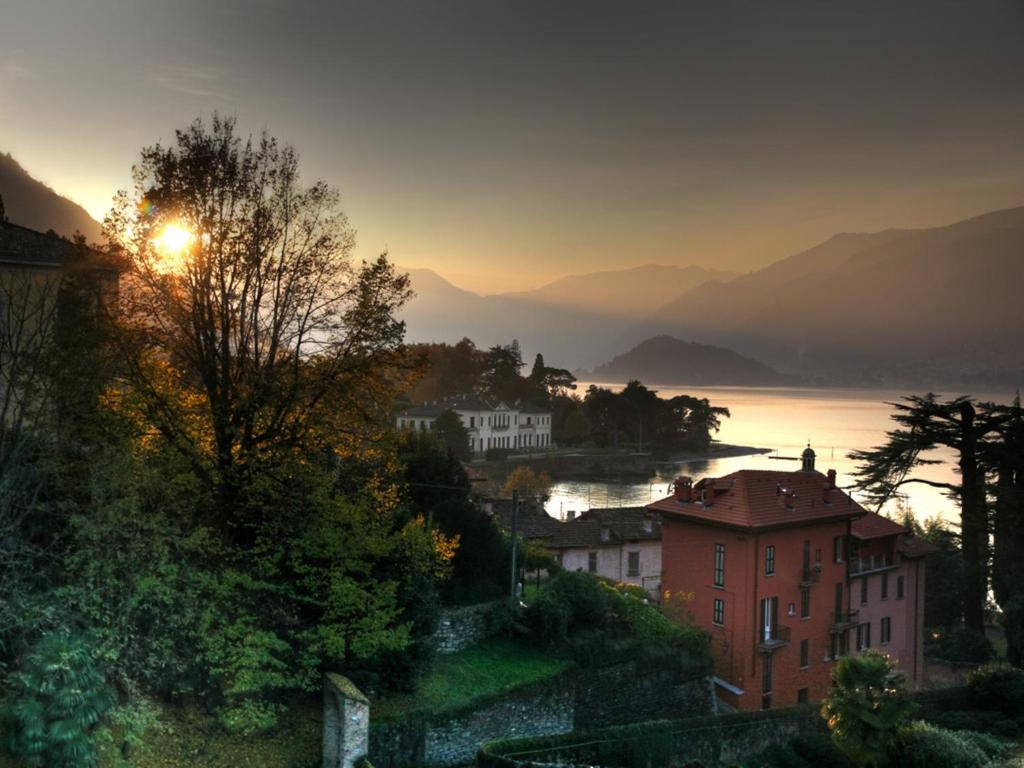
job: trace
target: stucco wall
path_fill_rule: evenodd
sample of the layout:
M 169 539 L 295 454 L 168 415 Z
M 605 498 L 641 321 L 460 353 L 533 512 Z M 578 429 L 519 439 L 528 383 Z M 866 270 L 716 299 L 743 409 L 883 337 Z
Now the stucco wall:
M 589 552 L 593 551 L 598 553 L 598 575 L 615 580 L 649 588 L 660 585 L 662 568 L 661 561 L 661 541 L 641 541 L 592 548 L 575 548 L 562 550 L 562 567 L 568 571 L 578 571 L 588 572 Z M 629 552 L 640 552 L 640 574 L 636 576 L 629 576 L 628 557 Z

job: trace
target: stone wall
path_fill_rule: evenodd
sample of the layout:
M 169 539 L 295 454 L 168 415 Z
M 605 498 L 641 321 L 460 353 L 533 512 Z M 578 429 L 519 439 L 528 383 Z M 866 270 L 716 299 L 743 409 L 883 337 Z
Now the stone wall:
M 624 661 L 604 667 L 572 670 L 558 677 L 516 689 L 465 709 L 439 715 L 413 714 L 399 722 L 371 723 L 369 756 L 376 768 L 402 768 L 409 765 L 442 766 L 462 765 L 471 762 L 481 745 L 491 740 L 555 735 L 599 728 L 611 724 L 630 723 L 657 718 L 680 718 L 705 715 L 712 711 L 711 678 L 702 671 L 684 670 L 677 654 Z
M 797 735 L 823 731 L 824 726 L 816 706 L 806 705 L 787 709 L 694 718 L 682 721 L 668 720 L 614 727 L 590 733 L 574 733 L 560 737 L 497 742 L 482 749 L 477 758 L 479 768 L 536 768 L 553 765 L 574 766 L 635 763 L 638 758 L 648 761 L 657 753 L 659 764 L 717 766 L 734 764 L 773 745 L 787 742 Z M 535 755 L 528 760 L 521 758 L 526 752 Z
M 375 724 L 371 726 L 369 755 L 372 763 L 379 768 L 402 768 L 409 765 L 440 766 L 464 765 L 471 762 L 482 744 L 500 738 L 536 736 L 567 733 L 573 731 L 575 690 L 570 679 L 562 677 L 517 689 L 473 708 L 434 717 L 417 716 L 406 718 L 400 722 Z
M 576 730 L 592 730 L 609 726 L 658 719 L 677 719 L 704 715 L 713 711 L 712 688 L 707 674 L 686 674 L 677 655 L 642 660 L 637 659 L 579 672 L 576 689 L 575 704 Z
M 442 610 L 433 638 L 433 645 L 435 652 L 443 654 L 454 653 L 481 641 L 491 633 L 493 624 L 488 618 L 499 607 L 498 603 L 490 602 L 459 608 L 447 608 Z

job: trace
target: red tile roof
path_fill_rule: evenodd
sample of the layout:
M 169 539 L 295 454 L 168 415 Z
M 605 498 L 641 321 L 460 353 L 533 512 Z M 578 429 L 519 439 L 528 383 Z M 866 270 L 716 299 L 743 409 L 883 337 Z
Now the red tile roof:
M 869 512 L 865 516 L 854 521 L 852 525 L 852 533 L 854 537 L 863 540 L 867 540 L 908 533 L 907 528 L 885 517 L 873 512 Z
M 864 515 L 868 512 L 839 488 L 828 489 L 829 482 L 826 476 L 816 471 L 784 471 L 742 470 L 719 478 L 705 478 L 695 485 L 693 491 L 694 501 L 684 502 L 671 497 L 649 504 L 648 509 L 674 517 L 737 528 L 754 529 L 785 527 L 810 523 L 840 520 Z M 713 482 L 715 498 L 708 506 L 700 500 L 703 492 L 705 496 Z

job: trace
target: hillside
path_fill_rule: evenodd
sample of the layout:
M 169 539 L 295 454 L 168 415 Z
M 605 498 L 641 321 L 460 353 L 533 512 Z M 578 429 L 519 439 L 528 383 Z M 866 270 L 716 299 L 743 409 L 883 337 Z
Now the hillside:
M 34 178 L 9 154 L 0 154 L 0 195 L 3 199 L 6 216 L 11 222 L 43 232 L 51 230 L 70 238 L 76 231 L 85 235 L 89 242 L 99 241 L 101 234 L 100 226 L 82 207 L 68 199 L 59 195 L 49 187 Z
M 642 342 L 629 351 L 594 369 L 589 377 L 597 381 L 620 382 L 637 379 L 647 383 L 665 385 L 698 385 L 769 386 L 795 383 L 792 379 L 757 361 L 725 348 L 688 342 L 662 335 Z
M 692 266 L 684 267 L 650 264 L 621 270 L 605 271 L 564 277 L 531 291 L 502 294 L 504 298 L 521 300 L 534 303 L 570 307 L 586 311 L 601 311 L 610 315 L 639 318 L 648 315 L 653 307 L 661 306 L 691 289 L 710 281 L 726 282 L 736 277 L 735 273 Z
M 1024 321 L 1024 306 L 1019 300 L 1019 286 L 1024 284 L 1024 207 L 991 213 L 943 227 L 919 230 L 892 230 L 871 235 L 840 235 L 804 253 L 727 283 L 702 286 L 661 308 L 636 331 L 667 333 L 726 346 L 789 371 L 821 377 L 831 382 L 858 383 L 1012 381 L 1024 371 L 1024 348 L 1018 332 Z

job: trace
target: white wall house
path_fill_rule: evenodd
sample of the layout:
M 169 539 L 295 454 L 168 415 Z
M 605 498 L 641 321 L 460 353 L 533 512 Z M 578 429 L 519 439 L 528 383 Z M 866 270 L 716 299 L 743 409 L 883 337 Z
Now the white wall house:
M 510 405 L 478 395 L 465 395 L 443 401 L 416 406 L 398 414 L 395 425 L 400 429 L 416 429 L 424 431 L 431 429 L 438 416 L 446 410 L 452 410 L 459 416 L 469 435 L 470 446 L 474 454 L 481 455 L 491 448 L 514 449 L 548 448 L 551 444 L 551 415 L 549 411 L 527 404 Z
M 588 572 L 620 582 L 641 586 L 653 596 L 659 596 L 662 570 L 660 520 L 643 508 L 612 508 L 608 509 L 593 509 L 576 518 L 559 524 L 548 542 L 564 570 Z

